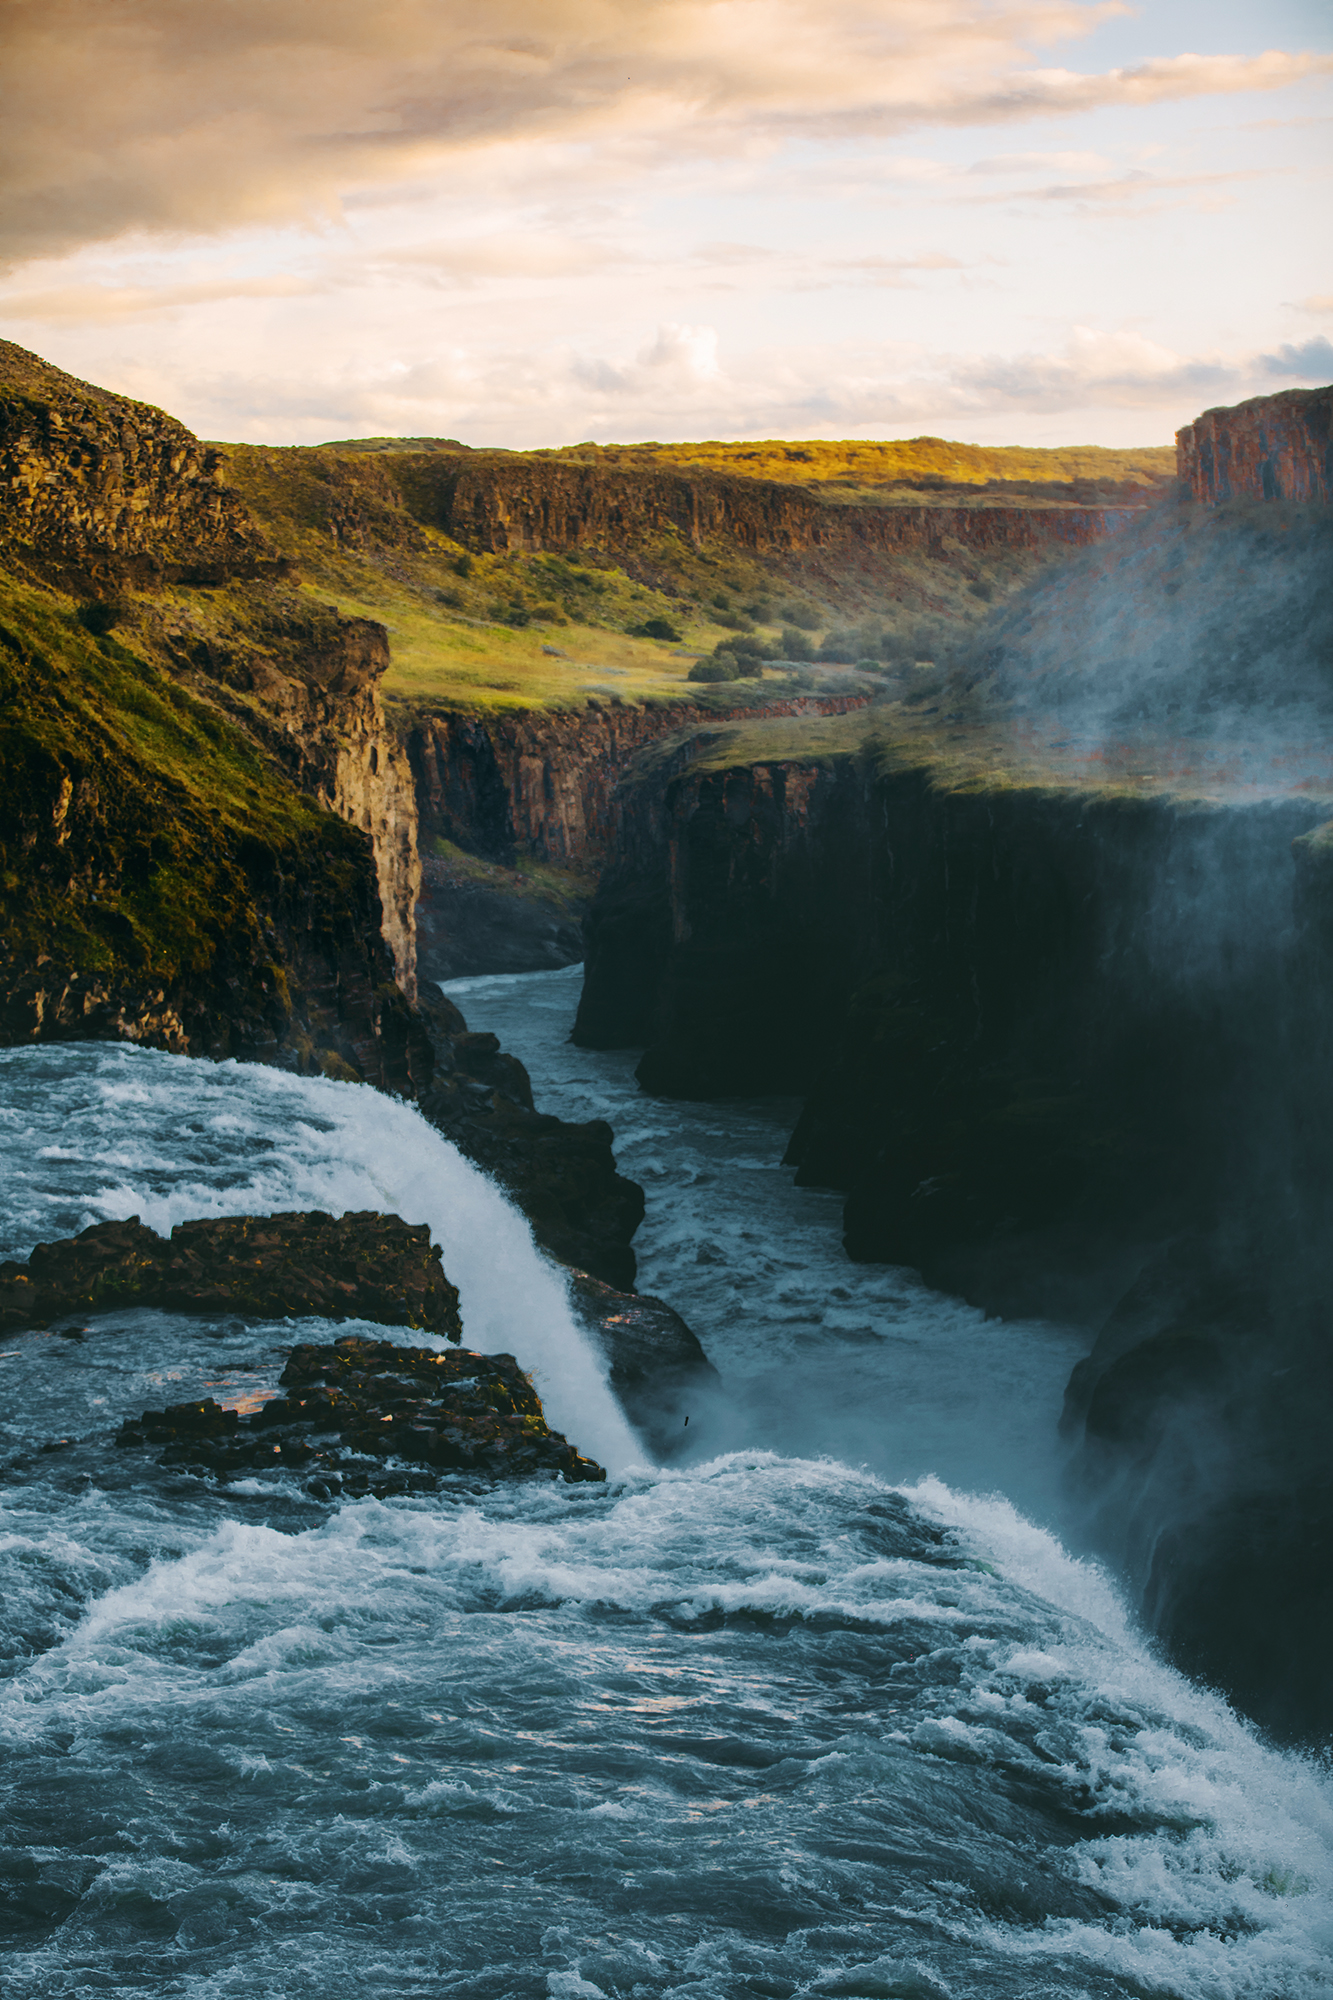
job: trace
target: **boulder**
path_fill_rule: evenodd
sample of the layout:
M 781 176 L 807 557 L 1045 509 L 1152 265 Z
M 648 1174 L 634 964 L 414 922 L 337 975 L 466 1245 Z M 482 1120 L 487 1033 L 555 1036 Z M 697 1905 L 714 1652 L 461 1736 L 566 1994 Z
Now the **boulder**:
M 123 1424 L 116 1441 L 123 1448 L 163 1448 L 160 1462 L 230 1478 L 300 1471 L 313 1498 L 327 1500 L 343 1492 L 385 1494 L 435 1490 L 441 1475 L 469 1473 L 489 1478 L 540 1476 L 578 1483 L 606 1480 L 606 1472 L 547 1426 L 537 1392 L 511 1355 L 445 1352 L 347 1335 L 333 1345 L 299 1345 L 292 1350 L 280 1380 L 285 1391 L 245 1418 L 210 1399 L 145 1412 Z
M 446 998 L 423 993 L 419 1011 L 430 1037 L 435 1063 L 434 1080 L 418 1101 L 421 1111 L 466 1157 L 497 1181 L 530 1221 L 537 1243 L 560 1261 L 589 1272 L 604 1283 L 626 1289 L 633 1285 L 636 1266 L 631 1240 L 645 1212 L 643 1191 L 616 1171 L 611 1127 L 602 1120 L 572 1123 L 535 1110 L 530 1080 L 522 1062 L 502 1051 L 495 1035 L 470 1032 L 462 1012 Z
M 671 1457 L 683 1447 L 690 1410 L 721 1387 L 721 1378 L 683 1318 L 665 1302 L 650 1296 L 619 1291 L 579 1269 L 570 1273 L 570 1296 L 576 1315 L 609 1365 L 609 1381 L 628 1419 L 658 1459 Z

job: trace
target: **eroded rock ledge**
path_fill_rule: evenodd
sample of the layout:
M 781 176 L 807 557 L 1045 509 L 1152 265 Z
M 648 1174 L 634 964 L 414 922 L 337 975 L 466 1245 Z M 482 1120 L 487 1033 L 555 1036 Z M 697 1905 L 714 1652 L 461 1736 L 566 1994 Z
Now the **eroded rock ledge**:
M 295 1316 L 368 1319 L 380 1324 L 408 1326 L 456 1341 L 462 1337 L 457 1292 L 444 1275 L 440 1250 L 431 1244 L 429 1228 L 370 1211 L 336 1217 L 320 1211 L 184 1222 L 165 1240 L 137 1218 L 94 1225 L 74 1238 L 36 1246 L 26 1264 L 0 1263 L 0 1327 L 9 1332 L 77 1316 L 115 1311 L 131 1305 L 198 1314 L 229 1314 L 262 1319 Z
M 332 1345 L 295 1346 L 279 1381 L 287 1394 L 269 1400 L 248 1417 L 208 1399 L 143 1413 L 123 1424 L 116 1441 L 123 1448 L 164 1447 L 160 1462 L 211 1473 L 224 1479 L 292 1470 L 309 1475 L 306 1489 L 315 1499 L 370 1492 L 380 1496 L 435 1489 L 440 1474 L 473 1473 L 488 1477 L 559 1476 L 570 1482 L 604 1481 L 606 1472 L 549 1429 L 532 1383 L 509 1354 L 449 1353 L 350 1336 Z

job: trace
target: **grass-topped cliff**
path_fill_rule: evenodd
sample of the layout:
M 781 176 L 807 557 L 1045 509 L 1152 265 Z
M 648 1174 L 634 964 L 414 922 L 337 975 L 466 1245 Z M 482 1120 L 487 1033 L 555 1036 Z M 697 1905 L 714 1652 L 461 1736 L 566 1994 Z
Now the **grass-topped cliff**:
M 363 752 L 374 767 L 375 683 L 388 657 L 380 627 L 344 619 L 295 581 L 240 498 L 218 480 L 216 457 L 164 413 L 76 381 L 20 349 L 0 345 L 0 676 L 0 1042 L 117 1035 L 188 1053 L 244 1055 L 410 1089 L 413 1028 L 382 931 L 384 868 L 363 826 L 369 815 L 355 765 Z
M 966 505 L 1010 504 L 1084 506 L 1156 498 L 1176 480 L 1176 457 L 1173 445 L 1122 449 L 1092 446 L 1039 448 L 979 446 L 928 436 L 907 440 L 773 440 L 669 443 L 583 444 L 524 453 L 521 457 L 597 465 L 614 472 L 663 466 L 792 484 L 810 490 L 825 504 L 857 503 L 868 497 L 881 504 L 927 504 L 944 500 Z M 456 440 L 374 438 L 344 441 L 329 448 L 372 453 L 463 450 Z
M 284 557 L 345 613 L 379 618 L 389 629 L 394 654 L 385 693 L 414 707 L 563 708 L 610 696 L 639 701 L 678 697 L 698 657 L 748 637 L 775 663 L 765 671 L 790 686 L 824 686 L 830 667 L 930 656 L 973 627 L 1050 555 L 1108 532 L 1163 491 L 1169 452 L 1019 452 L 918 440 L 911 444 L 576 447 L 556 452 L 471 451 L 451 440 L 382 439 L 307 448 L 217 447 L 225 478 Z

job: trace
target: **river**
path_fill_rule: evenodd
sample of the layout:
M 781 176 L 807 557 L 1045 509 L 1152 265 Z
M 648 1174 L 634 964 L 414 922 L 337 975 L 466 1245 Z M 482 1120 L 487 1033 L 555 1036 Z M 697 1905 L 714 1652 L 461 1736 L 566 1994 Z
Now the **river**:
M 639 1282 L 685 1312 L 723 1376 L 665 1471 L 645 1464 L 523 1219 L 412 1110 L 362 1088 L 109 1045 L 48 1046 L 0 1053 L 1 1250 L 8 1256 L 95 1220 L 137 1213 L 159 1229 L 190 1216 L 310 1207 L 388 1209 L 431 1225 L 461 1296 L 467 1343 L 520 1356 L 559 1428 L 612 1471 L 607 1486 L 455 1484 L 439 1496 L 317 1504 L 293 1480 L 211 1485 L 112 1448 L 122 1415 L 204 1392 L 245 1407 L 271 1389 L 294 1330 L 124 1311 L 69 1339 L 59 1329 L 9 1338 L 0 1354 L 1 1990 L 6 1996 L 185 1995 L 197 2000 L 341 2000 L 342 1995 L 637 2000 L 837 1995 L 922 2000 L 1141 1995 L 1193 2000 L 1314 2000 L 1333 1991 L 1333 1786 L 1316 1761 L 1269 1748 L 1219 1700 L 1155 1658 L 1104 1573 L 1063 1546 L 1053 1417 L 1079 1338 L 1060 1328 L 989 1321 L 898 1272 L 849 1265 L 838 1248 L 836 1197 L 793 1189 L 779 1162 L 790 1106 L 670 1106 L 635 1092 L 632 1057 L 571 1048 L 576 971 L 454 983 L 452 997 L 529 1064 L 543 1109 L 611 1119 L 621 1163 L 648 1191 Z

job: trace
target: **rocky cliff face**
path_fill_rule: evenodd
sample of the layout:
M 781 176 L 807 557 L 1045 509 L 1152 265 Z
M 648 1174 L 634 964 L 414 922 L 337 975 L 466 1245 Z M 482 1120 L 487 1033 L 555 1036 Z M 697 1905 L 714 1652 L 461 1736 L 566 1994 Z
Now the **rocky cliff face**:
M 288 568 L 259 532 L 243 503 L 224 486 L 220 458 L 164 412 L 73 379 L 13 343 L 0 342 L 0 534 L 9 556 L 78 591 L 173 579 L 215 584 L 228 577 L 284 574 Z
M 179 602 L 160 612 L 140 609 L 139 622 L 164 647 L 176 671 L 217 701 L 277 759 L 300 787 L 368 836 L 383 913 L 381 928 L 401 987 L 411 1001 L 416 993 L 415 909 L 421 886 L 414 777 L 404 749 L 386 720 L 380 689 L 390 658 L 386 629 L 372 620 L 342 617 L 332 609 L 280 589 L 270 589 L 261 602 L 248 602 L 244 624 L 203 633 Z
M 138 645 L 88 631 L 67 599 L 0 580 L 0 1037 L 9 1044 L 32 1039 L 123 1037 L 183 1052 L 264 1060 L 372 1081 L 409 1095 L 430 1072 L 429 1048 L 393 978 L 369 845 L 365 837 L 294 787 L 246 729 Z
M 637 468 L 624 475 L 602 466 L 525 459 L 517 462 L 479 453 L 432 463 L 421 475 L 433 485 L 435 515 L 439 525 L 470 546 L 486 550 L 602 548 L 619 551 L 664 534 L 675 534 L 695 544 L 715 538 L 759 554 L 902 552 L 947 553 L 950 543 L 973 549 L 1079 546 L 1105 535 L 1133 515 L 1130 508 L 862 505 L 825 503 L 799 486 L 708 472 Z
M 390 659 L 385 631 L 367 620 L 348 620 L 300 595 L 287 581 L 291 565 L 272 550 L 240 499 L 223 485 L 218 457 L 166 414 L 74 380 L 13 345 L 0 344 L 0 524 L 10 571 L 87 601 L 80 617 L 94 641 L 114 629 L 149 660 L 156 657 L 204 703 L 220 707 L 308 792 L 369 838 L 393 971 L 409 1000 L 415 993 L 414 909 L 420 883 L 412 776 L 386 725 L 378 686 Z M 79 674 L 59 613 L 48 631 L 71 673 Z M 197 607 L 171 584 L 204 585 L 218 595 Z
M 687 743 L 717 715 L 686 701 L 633 705 L 592 701 L 579 711 L 507 711 L 488 714 L 453 712 L 418 717 L 407 744 L 416 780 L 421 840 L 439 836 L 486 858 L 508 864 L 519 854 L 557 864 L 600 864 L 619 844 L 618 784 L 628 762 L 647 745 L 678 734 Z M 865 706 L 865 696 L 808 696 L 735 706 L 726 719 L 842 713 Z
M 689 767 L 638 786 L 621 865 L 608 871 L 587 922 L 589 969 L 574 1038 L 588 1046 L 647 1045 L 638 1073 L 646 1089 L 687 1096 L 803 1090 L 807 1101 L 788 1153 L 801 1181 L 846 1189 L 846 1244 L 853 1256 L 902 1264 L 1001 1313 L 1075 1315 L 1108 1328 L 1070 1387 L 1075 1480 L 1091 1543 L 1118 1563 L 1173 1654 L 1285 1735 L 1319 1734 L 1333 1721 L 1321 1667 L 1333 1629 L 1327 1562 L 1333 1518 L 1325 1439 L 1333 1411 L 1327 1217 L 1333 1196 L 1330 889 L 1317 802 L 1191 804 L 1049 788 L 947 783 L 931 757 L 876 757 L 870 744 L 858 755 Z
M 1205 509 L 1178 503 L 1050 575 L 1001 611 L 962 665 L 866 718 L 858 743 L 801 746 L 755 724 L 731 754 L 722 734 L 692 758 L 639 763 L 621 798 L 623 837 L 587 920 L 588 972 L 575 1038 L 595 1046 L 646 1045 L 638 1075 L 647 1088 L 685 1096 L 800 1089 L 807 1100 L 788 1155 L 802 1180 L 846 1189 L 845 1240 L 853 1256 L 903 1263 L 997 1311 L 1081 1316 L 1101 1332 L 1069 1388 L 1072 1477 L 1091 1544 L 1116 1561 L 1172 1653 L 1283 1735 L 1322 1736 L 1333 1723 L 1323 1662 L 1333 1641 L 1333 1494 L 1326 1444 L 1333 1413 L 1333 1267 L 1327 1220 L 1333 1198 L 1333 869 L 1329 865 L 1329 519 L 1323 509 L 1275 501 Z
M 1229 407 L 1210 410 L 1177 433 L 1178 473 L 1199 503 L 1212 506 L 1234 499 L 1328 504 L 1333 498 L 1333 386 L 1306 390 L 1292 390 Z

